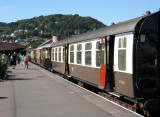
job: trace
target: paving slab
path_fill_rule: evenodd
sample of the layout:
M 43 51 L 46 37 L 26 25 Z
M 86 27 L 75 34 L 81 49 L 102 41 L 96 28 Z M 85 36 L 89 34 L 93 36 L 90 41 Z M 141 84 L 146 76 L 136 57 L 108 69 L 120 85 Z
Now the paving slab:
M 16 66 L 16 69 L 12 69 L 12 67 L 9 67 L 9 79 L 4 82 L 0 82 L 0 117 L 57 117 L 136 117 L 140 116 L 136 114 L 122 108 L 90 92 L 71 83 L 66 80 L 59 77 L 50 72 L 49 72 L 42 68 L 31 63 L 30 64 L 29 69 L 24 69 L 21 64 Z

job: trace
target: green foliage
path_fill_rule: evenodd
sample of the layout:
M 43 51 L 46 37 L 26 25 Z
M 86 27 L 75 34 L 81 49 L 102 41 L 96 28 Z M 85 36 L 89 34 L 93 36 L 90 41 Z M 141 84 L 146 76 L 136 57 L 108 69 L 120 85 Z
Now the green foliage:
M 0 59 L 0 79 L 4 79 L 5 76 L 7 71 L 7 65 L 2 63 Z M 1 58 L 1 54 L 0 56 Z
M 36 41 L 31 44 L 31 48 L 35 48 L 44 42 L 40 40 L 38 41 Z
M 67 38 L 73 35 L 75 35 L 75 31 L 77 31 L 79 34 L 84 33 L 88 31 L 92 31 L 92 30 L 100 28 L 105 26 L 105 25 L 97 20 L 90 17 L 82 17 L 76 14 L 77 15 L 67 15 L 58 14 L 54 15 L 44 16 L 35 17 L 31 19 L 19 20 L 19 21 L 6 24 L 7 23 L 1 23 L 0 21 L 0 36 L 3 35 L 9 35 L 15 31 L 16 31 L 16 38 L 22 38 L 20 39 L 36 37 L 45 38 L 51 38 L 52 35 L 62 35 Z M 7 39 L 8 38 L 4 37 L 5 38 Z
M 2 64 L 2 62 L 0 62 L 0 79 L 4 79 L 4 78 L 6 74 L 7 69 L 7 65 L 6 64 Z

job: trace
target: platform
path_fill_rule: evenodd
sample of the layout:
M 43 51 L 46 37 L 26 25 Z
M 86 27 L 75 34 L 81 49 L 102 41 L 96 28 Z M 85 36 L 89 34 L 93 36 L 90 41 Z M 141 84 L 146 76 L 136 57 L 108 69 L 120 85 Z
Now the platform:
M 24 69 L 20 64 L 16 66 L 16 69 L 12 69 L 12 67 L 9 67 L 9 79 L 4 82 L 0 82 L 0 116 L 3 117 L 140 117 L 136 114 L 118 106 L 90 92 L 71 83 L 66 80 L 59 77 L 29 62 L 29 69 Z

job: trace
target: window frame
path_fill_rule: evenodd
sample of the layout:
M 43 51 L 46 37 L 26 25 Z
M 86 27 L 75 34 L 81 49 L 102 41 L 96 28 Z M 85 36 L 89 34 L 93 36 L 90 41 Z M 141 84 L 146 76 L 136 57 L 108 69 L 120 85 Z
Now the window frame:
M 118 68 L 120 71 L 124 71 L 124 73 L 127 69 L 126 70 L 127 67 L 127 63 L 126 65 L 127 61 L 127 38 L 125 37 L 120 37 L 118 40 Z M 120 62 L 121 59 L 119 58 L 123 56 L 120 56 L 120 52 L 121 52 L 124 51 L 125 53 L 125 59 L 122 59 L 126 61 L 124 63 L 126 64 L 120 65 L 124 62 Z M 123 67 L 125 68 L 123 70 L 122 66 Z M 125 66 L 123 66 L 123 65 L 124 65 Z
M 75 46 L 76 45 L 73 44 L 69 45 L 69 62 L 70 64 L 74 64 L 75 63 L 75 59 L 74 61 L 75 58 L 75 54 L 74 56 L 75 52 L 74 53 L 75 49 Z M 73 54 L 73 59 L 72 57 L 73 63 L 71 60 L 71 53 L 73 53 L 72 56 Z M 73 47 L 73 50 L 70 48 Z
M 95 57 L 96 61 L 95 59 L 96 64 L 95 62 L 96 67 L 99 67 L 101 66 L 101 51 L 100 44 L 100 40 L 96 41 L 96 50 Z M 97 64 L 97 52 L 99 52 L 99 58 L 100 56 L 99 61 L 99 66 Z M 99 41 L 99 47 L 97 49 L 97 44 Z
M 76 62 L 79 66 L 80 65 L 82 64 L 82 44 L 80 43 L 75 45 L 77 46 L 76 50 Z M 78 63 L 78 53 L 81 53 L 80 63 Z M 80 50 L 78 47 L 78 46 L 81 46 Z
M 74 64 L 75 65 L 87 67 L 96 68 L 100 69 L 101 68 L 101 64 L 100 62 L 100 66 L 96 66 L 96 42 L 98 42 L 99 40 L 100 44 L 100 48 L 101 46 L 101 39 L 99 38 L 95 38 L 97 39 L 86 40 L 88 41 L 83 41 L 75 43 L 73 43 L 69 44 L 68 53 L 68 63 L 70 64 Z M 73 53 L 72 54 L 73 55 L 74 55 L 74 62 L 75 63 L 72 63 L 71 59 L 71 55 L 70 51 L 71 52 L 73 52 L 73 51 L 70 47 L 71 46 L 73 46 L 74 44 L 74 54 Z M 89 63 L 91 64 L 86 64 L 86 59 L 85 61 L 86 56 L 86 52 L 90 52 L 89 55 L 90 60 Z M 76 61 L 78 60 L 77 53 L 80 52 L 81 52 L 81 64 L 78 64 L 80 63 Z M 77 51 L 78 47 L 79 49 L 78 45 L 82 45 L 82 49 Z M 85 47 L 86 43 L 87 44 L 89 43 L 91 44 L 90 47 Z M 101 47 L 100 49 L 100 56 L 101 54 Z M 101 63 L 101 60 L 100 61 Z
M 62 60 L 62 55 L 61 57 L 62 54 L 61 49 L 63 48 L 59 47 L 58 48 L 58 61 L 61 62 Z
M 52 52 L 51 59 L 53 62 L 55 59 L 55 48 L 52 48 Z
M 58 58 L 57 60 L 58 57 L 57 56 L 57 46 L 55 49 L 55 60 L 53 61 L 57 62 Z
M 92 66 L 92 41 L 90 42 L 85 43 L 85 57 L 84 55 L 85 61 L 85 65 L 88 66 Z M 86 52 L 91 52 L 90 55 L 90 59 L 91 63 L 90 64 L 86 64 Z M 91 48 L 88 49 L 88 46 L 86 50 L 86 46 L 87 44 L 91 44 Z

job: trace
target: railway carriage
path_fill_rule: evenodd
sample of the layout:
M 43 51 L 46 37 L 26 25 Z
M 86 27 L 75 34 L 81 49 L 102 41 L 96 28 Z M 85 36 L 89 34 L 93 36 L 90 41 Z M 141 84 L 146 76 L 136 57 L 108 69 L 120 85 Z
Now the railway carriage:
M 31 50 L 27 50 L 29 51 L 26 51 L 26 55 L 28 59 L 28 61 L 31 61 L 31 56 L 30 56 L 31 54 Z
M 40 65 L 41 59 L 41 51 L 40 47 L 36 49 L 36 57 L 35 64 Z
M 160 100 L 159 102 L 160 94 L 160 74 L 160 35 L 160 12 L 157 12 L 153 14 L 148 14 L 142 17 L 137 18 L 109 26 L 101 29 L 77 36 L 72 37 L 69 39 L 63 40 L 56 43 L 52 44 L 51 60 L 52 60 L 52 69 L 62 73 L 76 79 L 82 83 L 86 83 L 106 91 L 120 97 L 122 96 L 127 99 L 137 104 L 142 108 L 144 107 L 151 112 L 159 110 Z M 149 108 L 152 104 L 156 104 L 151 108 L 153 109 Z
M 51 50 L 50 45 L 51 47 L 52 39 L 49 40 L 43 43 L 36 48 L 36 62 L 34 62 L 42 67 L 47 68 L 45 69 L 49 69 L 51 67 L 50 63 L 51 65 L 51 60 L 50 55 L 51 51 L 50 53 Z
M 36 63 L 36 49 L 34 48 L 35 49 L 31 49 L 31 61 L 32 63 Z
M 93 86 L 100 89 L 101 91 L 105 91 L 113 95 L 124 98 L 134 103 L 134 106 L 138 108 L 145 109 L 152 114 L 160 111 L 160 11 L 152 14 L 147 14 L 144 16 L 116 24 L 83 34 L 82 35 L 74 36 L 68 39 L 61 40 L 61 37 L 55 36 L 55 40 L 60 40 L 59 42 L 55 41 L 51 44 L 47 45 L 42 45 L 35 49 L 31 50 L 31 61 L 53 71 L 61 73 L 70 78 L 76 79 L 81 86 L 85 83 Z

